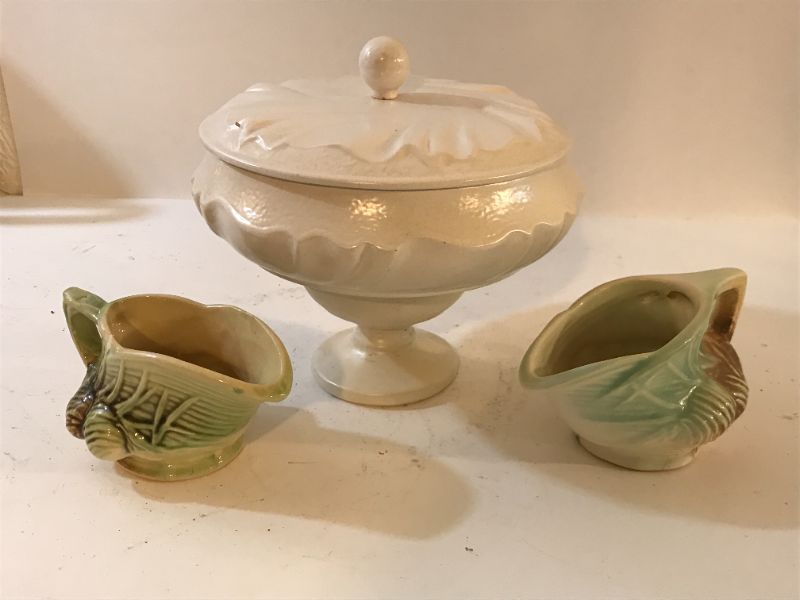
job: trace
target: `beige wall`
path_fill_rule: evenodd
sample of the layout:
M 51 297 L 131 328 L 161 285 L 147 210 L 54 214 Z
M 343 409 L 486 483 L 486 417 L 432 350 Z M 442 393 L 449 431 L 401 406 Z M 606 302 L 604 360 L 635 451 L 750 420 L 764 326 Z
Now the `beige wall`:
M 357 51 L 365 39 L 383 32 L 403 39 L 409 49 L 414 73 L 503 84 L 535 99 L 574 135 L 574 160 L 587 185 L 586 209 L 630 215 L 654 211 L 684 217 L 700 211 L 797 211 L 798 165 L 798 4 L 793 1 L 639 1 L 455 2 L 262 1 L 8 0 L 3 5 L 1 58 L 27 193 L 58 193 L 121 196 L 187 196 L 190 175 L 202 152 L 194 130 L 203 116 L 253 81 L 355 73 Z

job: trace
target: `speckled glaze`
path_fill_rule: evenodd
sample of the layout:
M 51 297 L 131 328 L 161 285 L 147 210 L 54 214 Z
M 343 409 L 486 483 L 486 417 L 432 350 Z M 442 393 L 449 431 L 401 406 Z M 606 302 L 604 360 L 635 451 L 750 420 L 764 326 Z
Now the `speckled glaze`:
M 457 374 L 458 356 L 445 340 L 412 327 L 437 315 L 454 303 L 462 292 L 498 281 L 538 259 L 562 239 L 575 218 L 581 195 L 580 185 L 566 158 L 569 142 L 561 130 L 531 102 L 504 88 L 431 79 L 405 79 L 408 56 L 395 40 L 381 37 L 366 44 L 359 63 L 366 83 L 343 79 L 328 82 L 294 81 L 278 85 L 257 84 L 206 119 L 199 130 L 209 152 L 193 176 L 192 189 L 196 205 L 212 230 L 246 257 L 272 273 L 304 285 L 315 300 L 333 314 L 359 325 L 328 340 L 314 356 L 314 372 L 321 387 L 344 400 L 376 406 L 402 405 L 427 398 L 447 386 Z
M 118 461 L 123 467 L 143 477 L 161 480 L 178 480 L 207 474 L 227 464 L 241 449 L 244 430 L 261 402 L 282 400 L 288 395 L 293 378 L 289 357 L 277 336 L 261 321 L 236 307 L 203 305 L 179 297 L 160 295 L 132 296 L 109 303 L 77 287 L 64 291 L 64 310 L 70 332 L 88 371 L 82 384 L 67 406 L 66 425 L 72 434 L 85 440 L 90 451 L 99 458 Z
M 313 288 L 348 295 L 371 297 L 423 296 L 458 293 L 497 281 L 540 258 L 564 236 L 576 216 L 581 190 L 575 174 L 566 162 L 518 180 L 482 186 L 425 191 L 380 191 L 327 187 L 285 181 L 249 172 L 207 155 L 193 177 L 193 198 L 211 229 L 245 256 L 275 274 Z
M 739 358 L 730 343 L 745 292 L 746 274 L 738 269 L 719 269 L 697 273 L 631 277 L 609 282 L 585 294 L 568 309 L 554 318 L 534 341 L 522 361 L 519 374 L 522 385 L 556 401 L 562 415 L 588 451 L 614 464 L 637 470 L 666 470 L 688 465 L 701 445 L 711 442 L 724 433 L 745 409 L 748 390 Z

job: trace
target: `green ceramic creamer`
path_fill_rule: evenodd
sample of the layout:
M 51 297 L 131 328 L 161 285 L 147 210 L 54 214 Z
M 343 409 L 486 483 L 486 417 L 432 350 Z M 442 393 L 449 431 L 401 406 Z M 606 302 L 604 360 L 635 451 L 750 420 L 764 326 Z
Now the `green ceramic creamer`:
M 293 380 L 290 360 L 280 339 L 261 321 L 243 310 L 229 306 L 206 306 L 177 296 L 145 295 L 127 297 L 108 303 L 90 292 L 71 287 L 63 293 L 64 312 L 74 342 L 88 370 L 80 388 L 67 405 L 67 430 L 85 440 L 92 454 L 102 459 L 115 460 L 128 470 L 145 477 L 162 480 L 176 480 L 207 474 L 227 464 L 241 450 L 243 431 L 261 402 L 283 400 L 288 394 Z
M 690 462 L 700 446 L 717 438 L 741 415 L 746 405 L 748 390 L 739 359 L 730 342 L 745 292 L 746 276 L 742 270 L 729 268 L 687 274 L 628 277 L 603 284 L 584 295 L 547 325 L 524 356 L 519 372 L 522 385 L 557 400 L 561 414 L 587 450 L 605 460 L 635 470 L 659 470 L 677 468 Z

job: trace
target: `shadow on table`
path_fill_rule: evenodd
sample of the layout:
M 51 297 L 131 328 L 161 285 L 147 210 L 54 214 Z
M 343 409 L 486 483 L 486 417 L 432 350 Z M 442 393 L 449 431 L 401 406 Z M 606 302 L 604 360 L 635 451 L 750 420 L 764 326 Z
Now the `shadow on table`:
M 95 223 L 142 219 L 151 210 L 142 200 L 129 198 L 74 198 L 27 196 L 9 196 L 0 198 L 0 225 L 21 226 L 52 225 L 89 225 Z
M 457 347 L 463 361 L 457 381 L 430 404 L 452 403 L 469 424 L 509 458 L 527 463 L 543 476 L 559 480 L 592 495 L 659 513 L 668 513 L 743 526 L 778 529 L 798 527 L 798 465 L 797 426 L 797 396 L 795 357 L 782 355 L 776 350 L 770 355 L 768 341 L 797 331 L 796 316 L 746 306 L 734 339 L 751 385 L 750 405 L 738 422 L 718 440 L 701 448 L 695 461 L 681 470 L 651 473 L 628 471 L 595 458 L 582 449 L 565 423 L 559 417 L 555 403 L 542 393 L 537 394 L 523 390 L 517 380 L 517 367 L 526 349 L 550 318 L 567 306 L 547 306 L 484 324 L 464 335 Z M 765 374 L 782 372 L 787 375 L 783 391 L 777 386 L 770 396 L 761 382 Z M 470 454 L 470 446 L 459 444 L 453 453 Z
M 310 411 L 282 406 L 268 406 L 259 411 L 247 434 L 244 452 L 228 466 L 207 477 L 184 482 L 170 483 L 135 481 L 135 488 L 142 496 L 161 502 L 193 503 L 221 508 L 256 511 L 335 523 L 410 538 L 429 538 L 448 530 L 463 518 L 471 503 L 469 488 L 457 475 L 437 460 L 417 453 L 415 448 L 384 439 L 318 427 Z
M 683 469 L 659 473 L 631 472 L 595 458 L 580 447 L 549 398 L 522 390 L 516 378 L 520 357 L 548 320 L 565 307 L 550 305 L 481 324 L 455 338 L 462 362 L 457 380 L 441 394 L 416 406 L 418 410 L 451 408 L 464 422 L 464 434 L 433 439 L 434 453 L 486 461 L 486 453 L 475 442 L 475 432 L 509 459 L 527 464 L 541 479 L 557 481 L 603 501 L 628 505 L 642 511 L 758 528 L 783 529 L 798 527 L 798 479 L 796 354 L 785 353 L 786 344 L 771 342 L 797 332 L 795 315 L 746 306 L 734 339 L 752 388 L 750 406 L 732 428 L 716 441 L 702 448 L 694 462 Z M 259 411 L 247 435 L 248 443 L 242 455 L 225 468 L 208 477 L 181 483 L 136 482 L 135 490 L 152 500 L 248 510 L 311 519 L 411 538 L 429 538 L 450 530 L 463 520 L 472 505 L 471 485 L 439 460 L 419 453 L 412 447 L 385 439 L 320 427 L 307 409 L 268 405 Z M 297 369 L 305 368 L 314 345 L 306 341 L 324 337 L 299 326 L 275 323 L 292 351 Z M 296 389 L 297 402 L 304 403 L 302 389 Z

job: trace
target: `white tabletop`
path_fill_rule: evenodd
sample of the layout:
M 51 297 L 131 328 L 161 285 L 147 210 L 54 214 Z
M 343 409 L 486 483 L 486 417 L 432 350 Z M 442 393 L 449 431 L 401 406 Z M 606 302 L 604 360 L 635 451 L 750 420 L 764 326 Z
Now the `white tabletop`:
M 209 232 L 190 201 L 0 198 L 2 305 L 2 440 L 2 562 L 0 594 L 3 598 L 670 598 L 796 598 L 798 594 L 798 222 L 788 217 L 689 219 L 580 217 L 561 245 L 536 264 L 495 285 L 469 293 L 427 327 L 451 340 L 462 356 L 461 372 L 452 387 L 428 401 L 405 409 L 367 409 L 335 400 L 316 387 L 309 370 L 310 353 L 327 335 L 347 326 L 314 303 L 301 288 L 258 269 Z M 750 273 L 748 295 L 734 339 L 751 386 L 750 404 L 739 421 L 684 469 L 663 473 L 633 473 L 602 462 L 582 451 L 550 402 L 522 391 L 515 376 L 523 352 L 549 318 L 571 300 L 600 282 L 630 274 L 697 270 L 737 265 Z M 295 365 L 295 385 L 285 403 L 261 407 L 249 431 L 247 448 L 231 465 L 208 477 L 181 483 L 140 482 L 95 457 L 64 428 L 64 409 L 85 371 L 66 330 L 60 304 L 62 288 L 81 286 L 109 299 L 141 292 L 175 293 L 210 303 L 233 303 L 261 316 L 282 337 Z

